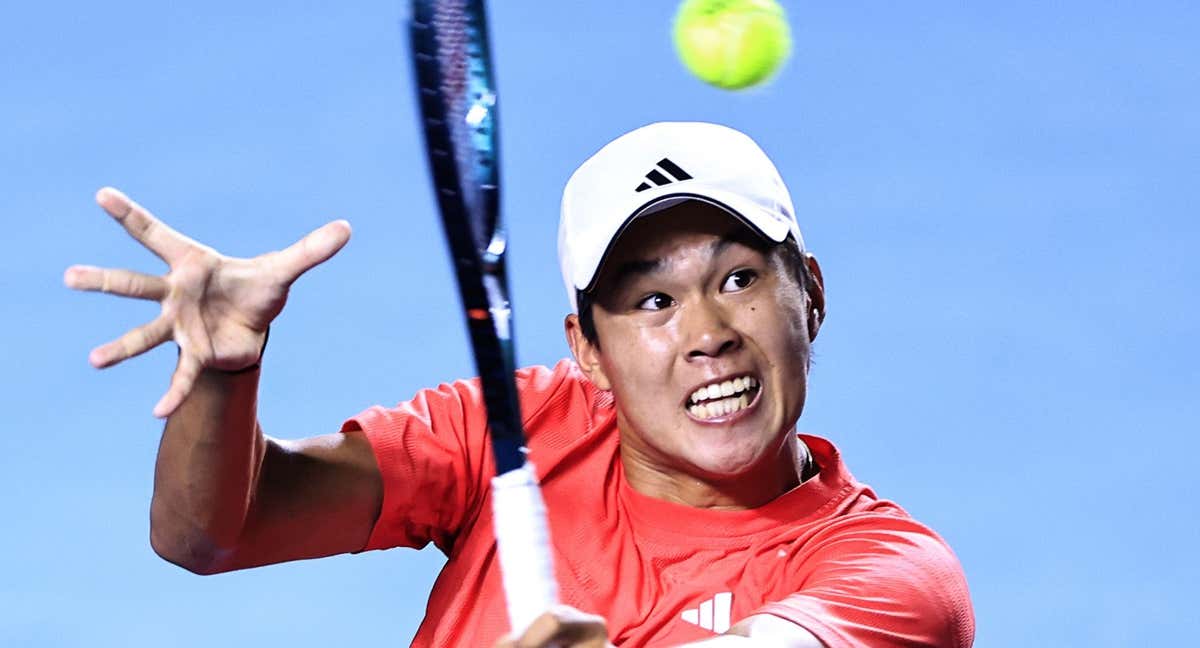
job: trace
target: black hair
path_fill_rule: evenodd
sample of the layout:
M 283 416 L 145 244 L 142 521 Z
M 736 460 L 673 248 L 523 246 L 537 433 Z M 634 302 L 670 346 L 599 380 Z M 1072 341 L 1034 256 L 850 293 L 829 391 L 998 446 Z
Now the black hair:
M 767 253 L 780 255 L 785 267 L 789 270 L 804 294 L 812 294 L 819 289 L 817 280 L 805 260 L 805 255 L 799 248 L 793 236 L 790 233 L 784 242 L 771 244 Z M 576 299 L 580 330 L 585 339 L 594 346 L 600 348 L 593 313 L 595 297 L 592 291 L 576 290 Z

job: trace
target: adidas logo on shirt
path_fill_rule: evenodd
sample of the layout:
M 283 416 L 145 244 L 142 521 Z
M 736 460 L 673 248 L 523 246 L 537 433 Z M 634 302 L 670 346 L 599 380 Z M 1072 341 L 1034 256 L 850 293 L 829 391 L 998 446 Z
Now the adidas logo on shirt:
M 677 165 L 667 158 L 662 158 L 655 167 L 644 176 L 652 185 L 647 182 L 642 182 L 634 191 L 639 192 L 653 188 L 653 186 L 663 186 L 678 181 L 693 179 L 690 175 Z M 664 172 L 670 176 L 672 178 L 667 177 Z
M 732 592 L 722 592 L 716 594 L 710 599 L 701 602 L 697 608 L 687 609 L 682 612 L 681 617 L 684 621 L 701 627 L 718 634 L 726 632 L 730 626 Z

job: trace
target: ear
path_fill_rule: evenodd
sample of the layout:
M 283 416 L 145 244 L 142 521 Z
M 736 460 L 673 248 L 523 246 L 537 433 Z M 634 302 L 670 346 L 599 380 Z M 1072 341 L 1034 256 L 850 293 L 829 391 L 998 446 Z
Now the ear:
M 576 362 L 588 377 L 599 389 L 607 391 L 611 390 L 611 384 L 601 365 L 601 353 L 599 347 L 584 336 L 577 314 L 568 314 L 564 321 L 564 328 L 568 344 Z
M 814 284 L 808 287 L 809 307 L 809 329 L 810 341 L 815 339 L 826 315 L 826 303 L 823 278 L 820 266 L 815 256 L 810 253 L 805 253 L 804 260 Z

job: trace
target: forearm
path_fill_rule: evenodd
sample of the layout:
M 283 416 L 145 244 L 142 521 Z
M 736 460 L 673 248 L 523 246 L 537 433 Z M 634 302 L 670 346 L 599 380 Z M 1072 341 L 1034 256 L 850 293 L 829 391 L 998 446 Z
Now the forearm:
M 156 551 L 166 559 L 190 570 L 202 573 L 220 571 L 221 560 L 235 548 L 244 526 L 268 443 L 257 424 L 257 396 L 259 369 L 236 373 L 203 370 L 189 396 L 167 420 L 157 457 L 151 513 L 151 541 Z

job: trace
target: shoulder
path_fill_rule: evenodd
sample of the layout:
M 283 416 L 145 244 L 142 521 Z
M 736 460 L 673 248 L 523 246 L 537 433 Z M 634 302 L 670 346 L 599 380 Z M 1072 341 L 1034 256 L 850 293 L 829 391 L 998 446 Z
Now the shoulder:
M 613 412 L 611 394 L 597 389 L 574 361 L 563 359 L 550 368 L 541 366 L 523 368 L 516 373 L 516 382 L 526 434 L 531 443 L 557 445 L 586 436 L 600 428 Z
M 377 428 L 394 426 L 407 421 L 431 423 L 446 419 L 460 426 L 480 427 L 486 424 L 486 407 L 480 378 L 474 377 L 455 381 L 420 390 L 410 399 L 392 407 L 372 406 L 348 420 L 343 426 L 342 432 L 360 428 L 369 432 Z M 596 388 L 573 361 L 561 359 L 554 367 L 530 366 L 517 370 L 514 376 L 523 422 L 528 426 L 549 416 L 580 415 L 611 405 L 611 397 Z
M 536 414 L 536 410 L 563 395 L 586 390 L 588 381 L 576 364 L 564 358 L 551 367 L 540 365 L 524 367 L 515 372 L 515 382 L 522 406 L 523 418 Z
M 965 586 L 959 561 L 947 542 L 931 528 L 916 519 L 897 503 L 878 496 L 871 487 L 855 479 L 832 444 L 818 437 L 804 436 L 805 440 L 822 468 L 820 478 L 832 481 L 844 497 L 809 540 L 816 547 L 820 547 L 824 558 L 845 557 L 860 568 L 892 568 L 892 573 L 923 580 L 926 576 L 936 581 Z
M 606 392 L 599 390 L 572 360 L 564 359 L 555 364 L 553 368 L 542 366 L 525 367 L 516 372 L 515 380 L 522 411 L 522 419 L 527 422 L 545 416 L 547 410 L 560 413 L 565 410 L 590 410 L 611 406 L 611 396 Z
M 858 634 L 865 627 L 885 640 L 873 645 L 888 645 L 899 637 L 921 637 L 922 645 L 969 646 L 974 633 L 973 609 L 963 567 L 946 540 L 892 501 L 878 497 L 871 488 L 853 478 L 834 446 L 821 438 L 804 436 L 822 470 L 818 479 L 830 482 L 829 487 L 840 495 L 811 529 L 789 567 L 800 589 L 781 601 L 768 605 L 763 611 L 785 617 L 810 629 L 830 646 L 853 645 L 864 638 Z
M 936 533 L 896 508 L 895 510 L 858 512 L 847 514 L 815 537 L 805 586 L 792 596 L 772 606 L 815 632 L 824 640 L 832 636 L 844 639 L 856 636 L 863 626 L 873 626 L 872 631 L 900 644 L 899 637 L 919 637 L 921 645 L 970 647 L 974 634 L 974 615 L 964 571 L 953 551 Z M 838 641 L 825 641 L 830 645 L 848 645 Z M 875 645 L 894 645 L 886 642 Z

